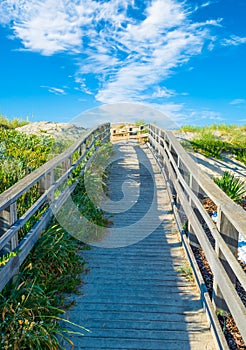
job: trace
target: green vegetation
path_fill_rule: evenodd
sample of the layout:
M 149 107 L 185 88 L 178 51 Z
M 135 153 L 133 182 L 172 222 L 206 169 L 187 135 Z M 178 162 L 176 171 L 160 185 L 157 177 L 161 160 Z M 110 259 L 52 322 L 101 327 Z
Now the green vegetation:
M 18 118 L 15 118 L 12 120 L 7 119 L 7 118 L 0 114 L 0 127 L 2 127 L 6 129 L 15 129 L 15 128 L 23 126 L 28 124 L 29 122 L 27 120 L 23 120 Z
M 139 119 L 141 120 L 137 120 L 135 123 L 135 126 L 138 127 L 146 124 L 144 119 Z
M 42 137 L 35 135 L 27 135 L 20 133 L 15 130 L 8 130 L 0 127 L 0 181 L 1 179 L 0 188 L 0 193 L 4 191 L 25 176 L 46 162 L 49 158 L 49 153 L 51 150 L 54 143 L 53 139 L 49 137 Z
M 206 132 L 201 133 L 199 138 L 194 138 L 191 142 L 191 144 L 195 152 L 201 151 L 205 156 L 211 156 L 215 158 L 220 158 L 221 153 L 229 150 L 229 148 L 228 144 L 217 137 L 210 131 Z
M 0 267 L 6 265 L 9 260 L 14 257 L 18 255 L 19 251 L 13 251 L 15 252 L 11 252 L 5 255 L 0 257 Z
M 203 132 L 216 131 L 216 130 L 226 134 L 232 132 L 236 129 L 240 128 L 240 130 L 245 131 L 246 127 L 246 126 L 238 127 L 237 125 L 233 124 L 227 124 L 223 123 L 219 124 L 213 123 L 215 124 L 207 125 L 206 125 L 202 127 L 189 125 L 185 125 L 180 128 L 181 131 L 184 132 L 198 132 L 196 133 Z
M 77 253 L 79 243 L 54 222 L 53 225 L 43 234 L 35 247 L 22 266 L 16 282 L 12 285 L 6 287 L 0 295 L 0 331 L 2 336 L 1 345 L 1 349 L 50 349 L 63 349 L 58 338 L 62 338 L 72 343 L 67 337 L 69 332 L 65 325 L 70 322 L 60 316 L 66 312 L 60 307 L 64 306 L 64 299 L 61 292 L 72 292 L 76 291 L 76 287 L 80 282 L 80 274 L 84 269 L 84 263 L 79 257 Z M 80 331 L 84 327 L 78 326 Z
M 200 132 L 202 128 L 198 126 L 186 125 L 183 126 L 179 129 L 183 132 Z
M 66 342 L 73 345 L 68 335 L 75 333 L 70 331 L 68 325 L 73 323 L 66 319 L 65 311 L 70 305 L 66 303 L 64 293 L 76 292 L 81 282 L 81 273 L 89 271 L 85 267 L 85 262 L 78 253 L 83 249 L 89 248 L 71 236 L 57 221 L 53 220 L 49 228 L 43 233 L 34 248 L 21 267 L 20 272 L 13 282 L 8 284 L 0 294 L 0 319 L 1 349 L 23 349 L 48 350 L 65 349 L 62 343 Z M 2 146 L 1 160 L 8 159 L 9 164 L 19 158 L 23 171 L 20 176 L 16 175 L 14 165 L 12 169 L 12 176 L 6 177 L 6 169 L 1 168 L 0 180 L 5 179 L 3 190 L 11 186 L 30 171 L 25 172 L 25 167 L 32 167 L 33 170 L 47 160 L 53 141 L 49 139 L 20 134 L 13 130 L 0 129 Z M 75 170 L 65 186 L 69 185 L 79 178 L 79 182 L 73 194 L 73 202 L 78 209 L 81 216 L 85 216 L 92 222 L 103 228 L 108 222 L 104 217 L 103 211 L 96 207 L 87 194 L 85 183 L 85 175 L 79 175 L 88 158 L 94 153 L 95 149 L 92 149 L 83 163 Z M 106 144 L 102 148 L 99 159 L 102 163 L 97 161 L 93 168 L 89 169 L 93 176 L 89 177 L 92 188 L 98 194 L 97 190 L 102 178 L 105 186 L 107 171 L 103 168 L 112 153 L 112 144 Z M 35 186 L 18 200 L 18 215 L 21 216 L 35 201 L 38 197 L 39 187 Z M 47 208 L 47 203 L 25 226 L 19 233 L 19 239 L 22 239 Z M 18 251 L 1 256 L 0 268 L 18 255 Z M 80 325 L 76 325 L 78 330 L 76 334 L 82 335 L 89 331 Z M 93 239 L 101 238 L 102 231 L 98 230 Z M 78 160 L 79 154 L 74 154 L 73 161 Z M 72 220 L 67 211 L 66 217 Z M 89 233 L 84 232 L 84 238 Z M 81 225 L 82 230 L 87 230 Z M 25 150 L 29 156 L 25 156 Z M 32 159 L 33 163 L 29 163 Z
M 190 132 L 194 133 L 194 138 L 190 141 L 184 141 L 184 147 L 187 148 L 190 144 L 194 150 L 194 151 L 203 153 L 206 156 L 211 156 L 217 158 L 221 158 L 221 154 L 224 152 L 229 152 L 234 154 L 235 158 L 240 161 L 246 165 L 246 125 L 239 126 L 232 124 L 213 124 L 202 127 L 186 125 L 179 129 L 183 132 Z
M 214 178 L 214 182 L 233 200 L 238 203 L 241 204 L 243 195 L 246 193 L 245 186 L 244 182 L 237 178 L 232 174 L 228 172 L 224 172 L 223 176 L 220 178 Z
M 186 279 L 191 282 L 194 281 L 194 277 L 192 269 L 190 265 L 186 262 L 181 265 L 181 266 L 177 268 L 177 272 L 178 272 L 185 276 Z
M 10 128 L 7 129 L 0 126 L 0 193 L 5 191 L 17 182 L 49 160 L 53 155 L 55 144 L 56 146 L 55 140 L 50 137 L 33 135 L 27 135 Z M 18 217 L 21 217 L 34 203 L 40 196 L 39 186 L 37 184 L 17 200 L 17 209 Z M 42 214 L 46 208 L 45 204 L 26 224 L 19 232 L 19 239 L 22 239 Z M 57 151 L 64 151 L 64 148 L 56 148 Z
M 246 150 L 237 150 L 233 153 L 236 155 L 236 159 L 240 161 L 246 165 Z
M 62 140 L 56 140 L 48 135 L 30 135 L 18 132 L 15 127 L 27 124 L 26 122 L 15 119 L 11 121 L 4 117 L 0 116 L 0 193 L 4 191 L 13 185 L 25 176 L 39 167 L 54 157 L 62 152 L 71 145 L 72 141 Z
M 59 220 L 68 231 L 73 233 L 73 235 L 80 240 L 87 243 L 97 241 L 102 238 L 105 232 L 105 228 L 109 223 L 109 219 L 105 217 L 103 210 L 100 209 L 100 204 L 105 198 L 106 182 L 109 170 L 107 169 L 108 161 L 113 152 L 111 143 L 105 143 L 100 149 L 100 150 L 96 155 L 93 160 L 82 175 L 79 175 L 80 170 L 80 166 L 74 174 L 76 180 L 78 174 L 80 177 L 80 181 L 73 192 L 72 197 L 73 202 L 78 203 L 76 208 L 68 203 L 68 205 L 65 204 L 59 214 Z

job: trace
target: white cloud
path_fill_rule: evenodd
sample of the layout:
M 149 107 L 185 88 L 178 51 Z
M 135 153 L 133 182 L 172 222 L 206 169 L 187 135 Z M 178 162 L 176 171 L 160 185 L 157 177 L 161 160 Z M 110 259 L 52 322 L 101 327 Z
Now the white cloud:
M 217 43 L 217 36 L 211 32 L 221 25 L 222 19 L 212 19 L 202 22 L 196 22 L 189 17 L 195 10 L 188 7 L 187 3 L 177 0 L 145 0 L 138 2 L 131 0 L 112 0 L 108 1 L 94 0 L 0 0 L 0 23 L 10 26 L 16 38 L 20 39 L 24 50 L 34 51 L 47 56 L 62 52 L 73 54 L 76 59 L 77 73 L 75 78 L 76 88 L 87 94 L 95 94 L 95 98 L 101 103 L 115 103 L 129 101 L 137 102 L 148 101 L 154 98 L 169 98 L 175 95 L 174 91 L 168 89 L 168 87 L 160 88 L 168 77 L 173 74 L 178 67 L 187 63 L 193 56 L 200 55 L 204 47 L 211 51 Z M 232 36 L 224 41 L 223 45 L 234 45 L 245 42 L 246 38 Z M 48 91 L 58 94 L 65 94 L 65 90 L 50 87 Z M 211 2 L 202 3 L 201 7 L 209 6 Z M 90 78 L 93 74 L 93 88 L 90 84 Z M 133 16 L 133 11 L 137 12 L 138 16 Z
M 87 94 L 89 95 L 93 95 L 93 92 L 89 90 L 89 88 L 87 86 L 86 81 L 85 79 L 80 77 L 76 77 L 75 80 L 75 81 L 79 86 L 80 87 L 75 87 L 75 90 L 82 91 Z
M 49 92 L 54 94 L 57 95 L 66 95 L 66 91 L 64 89 L 60 88 L 45 86 L 41 86 L 39 87 L 48 89 Z
M 41 1 L 39 0 L 4 0 L 0 5 L 0 10 L 2 10 L 2 15 L 0 18 L 0 22 L 5 23 L 8 21 L 10 23 L 16 37 L 20 39 L 25 49 L 27 50 L 39 52 L 44 55 L 51 55 L 58 52 L 67 51 L 79 52 L 81 50 L 83 33 L 82 26 L 87 25 L 90 21 L 90 17 L 94 9 L 92 1 L 88 0 L 89 6 L 87 7 L 84 1 L 48 0 Z
M 201 6 L 202 8 L 207 7 L 211 5 L 211 2 L 208 1 L 208 2 L 201 4 Z
M 220 112 L 214 111 L 207 109 L 203 109 L 205 110 L 199 110 L 193 111 L 190 113 L 190 117 L 193 122 L 195 122 L 201 120 L 207 120 L 213 122 L 222 121 L 224 120 L 222 117 Z
M 173 96 L 176 95 L 175 91 L 171 90 L 170 90 L 165 87 L 160 88 L 158 85 L 157 87 L 152 95 L 152 98 L 160 98 L 164 97 L 168 98 Z
M 231 101 L 230 104 L 233 105 L 238 105 L 246 103 L 246 100 L 244 99 L 235 99 Z
M 244 44 L 246 43 L 246 37 L 240 37 L 235 35 L 231 35 L 230 38 L 225 39 L 222 41 L 222 45 L 225 46 L 235 46 L 239 45 Z

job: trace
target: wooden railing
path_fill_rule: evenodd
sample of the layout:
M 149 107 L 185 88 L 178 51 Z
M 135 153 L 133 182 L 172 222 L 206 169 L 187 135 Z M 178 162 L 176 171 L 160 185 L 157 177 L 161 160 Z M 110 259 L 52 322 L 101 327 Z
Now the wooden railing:
M 236 284 L 240 282 L 242 289 L 246 291 L 246 276 L 237 259 L 238 243 L 238 235 L 241 234 L 246 239 L 246 213 L 241 206 L 236 204 L 205 174 L 199 168 L 183 148 L 171 132 L 151 124 L 149 128 L 148 143 L 159 163 L 167 183 L 174 212 L 181 234 L 183 243 L 188 257 L 194 270 L 207 313 L 210 314 L 211 322 L 215 333 L 215 310 L 222 309 L 230 312 L 245 342 L 246 342 L 246 309 L 236 290 Z M 192 251 L 191 246 L 202 248 L 213 275 L 213 283 L 212 304 L 206 288 Z M 216 225 L 203 207 L 202 201 L 207 196 L 217 205 L 218 219 Z M 207 234 L 209 230 L 210 240 Z
M 41 233 L 48 225 L 53 215 L 59 210 L 76 186 L 76 180 L 71 185 L 63 186 L 71 176 L 72 172 L 84 161 L 88 154 L 88 152 L 100 142 L 101 144 L 109 140 L 110 136 L 110 124 L 105 124 L 97 126 L 85 133 L 82 139 L 78 141 L 61 154 L 48 162 L 28 175 L 13 186 L 0 195 L 0 251 L 1 255 L 11 252 L 16 252 L 16 255 L 9 260 L 0 270 L 0 292 L 11 278 L 17 274 L 21 265 L 37 241 Z M 33 189 L 35 185 L 39 192 L 38 198 L 22 216 L 18 218 L 17 204 L 18 200 L 29 191 Z M 24 226 L 46 203 L 46 210 L 22 240 L 19 241 L 18 233 Z M 76 161 L 72 158 L 76 155 Z M 81 173 L 85 170 L 83 166 Z

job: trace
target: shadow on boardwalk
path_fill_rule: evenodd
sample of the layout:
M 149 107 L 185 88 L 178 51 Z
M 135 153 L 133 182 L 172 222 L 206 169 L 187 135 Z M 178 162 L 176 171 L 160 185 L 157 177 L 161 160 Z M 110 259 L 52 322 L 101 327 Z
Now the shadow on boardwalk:
M 164 182 L 151 154 L 145 146 L 139 146 L 132 142 L 115 144 L 115 153 L 111 169 L 109 188 L 110 199 L 121 204 L 115 203 L 115 213 L 112 219 L 114 223 L 109 229 L 102 241 L 94 244 L 91 249 L 82 252 L 90 268 L 89 274 L 83 277 L 86 284 L 82 286 L 82 294 L 74 297 L 76 305 L 71 308 L 68 313 L 70 320 L 88 328 L 91 332 L 82 337 L 76 336 L 72 337 L 76 349 L 103 349 L 108 350 L 127 349 L 132 350 L 205 349 L 209 350 L 214 349 L 213 341 L 197 290 L 192 282 L 188 282 L 177 272 L 177 268 L 185 262 L 184 256 L 174 222 Z M 108 209 L 112 209 L 112 202 L 110 202 Z M 124 185 L 127 190 L 124 197 Z

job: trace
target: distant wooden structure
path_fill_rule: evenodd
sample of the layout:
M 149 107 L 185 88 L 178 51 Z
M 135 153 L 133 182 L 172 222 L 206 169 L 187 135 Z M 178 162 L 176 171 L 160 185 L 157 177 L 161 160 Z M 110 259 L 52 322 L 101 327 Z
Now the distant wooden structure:
M 141 142 L 147 141 L 148 133 L 147 125 L 137 125 L 134 123 L 116 123 L 118 124 L 113 124 L 112 123 L 110 132 L 111 134 L 111 141 L 113 142 L 121 140 L 125 140 L 136 139 Z

